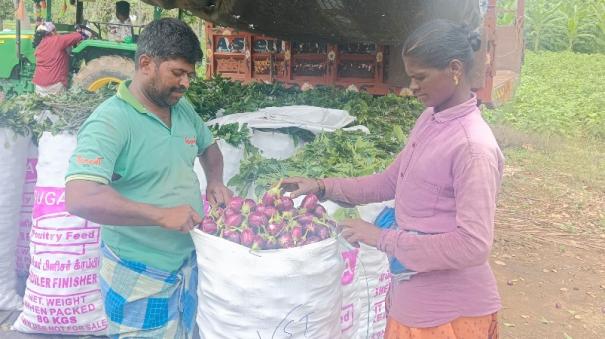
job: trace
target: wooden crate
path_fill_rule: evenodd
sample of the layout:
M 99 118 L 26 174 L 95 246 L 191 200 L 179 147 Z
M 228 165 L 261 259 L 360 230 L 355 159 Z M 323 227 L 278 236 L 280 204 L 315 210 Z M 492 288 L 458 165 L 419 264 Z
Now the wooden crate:
M 206 54 L 208 62 L 207 73 L 208 78 L 218 74 L 224 77 L 243 82 L 260 81 L 269 83 L 280 82 L 286 86 L 321 85 L 325 85 L 346 88 L 353 85 L 360 90 L 375 94 L 385 94 L 389 92 L 397 92 L 401 89 L 384 84 L 385 60 L 385 53 L 388 53 L 388 47 L 372 43 L 357 43 L 337 44 L 309 41 L 286 41 L 270 37 L 213 25 L 209 22 L 206 26 L 207 49 Z

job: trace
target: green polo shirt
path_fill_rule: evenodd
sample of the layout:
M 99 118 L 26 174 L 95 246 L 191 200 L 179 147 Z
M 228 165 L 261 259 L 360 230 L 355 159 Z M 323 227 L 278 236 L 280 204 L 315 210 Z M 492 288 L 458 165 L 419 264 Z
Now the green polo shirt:
M 109 185 L 127 199 L 162 207 L 171 207 L 186 204 L 191 206 L 202 216 L 203 206 L 197 177 L 193 169 L 194 160 L 213 142 L 212 134 L 188 101 L 184 98 L 171 108 L 171 129 L 155 115 L 149 111 L 129 92 L 129 81 L 120 84 L 116 95 L 106 100 L 94 111 L 81 128 L 77 137 L 77 146 L 70 160 L 66 181 L 77 179 L 90 180 Z M 160 270 L 172 272 L 178 270 L 194 249 L 190 235 L 168 230 L 158 226 L 134 226 L 102 225 L 102 239 L 120 258 L 140 262 Z

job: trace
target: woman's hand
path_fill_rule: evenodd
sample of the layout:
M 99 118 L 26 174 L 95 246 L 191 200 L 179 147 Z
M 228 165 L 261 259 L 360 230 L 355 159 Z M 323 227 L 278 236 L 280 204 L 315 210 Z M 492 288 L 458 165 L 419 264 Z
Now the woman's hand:
M 359 242 L 362 242 L 373 247 L 377 247 L 381 233 L 381 229 L 376 226 L 361 219 L 347 219 L 339 222 L 339 228 L 343 237 L 350 243 L 357 247 Z
M 321 191 L 321 185 L 319 180 L 315 179 L 306 178 L 300 177 L 291 177 L 283 180 L 281 185 L 282 189 L 286 192 L 291 192 L 290 198 L 294 199 L 302 195 L 315 194 Z

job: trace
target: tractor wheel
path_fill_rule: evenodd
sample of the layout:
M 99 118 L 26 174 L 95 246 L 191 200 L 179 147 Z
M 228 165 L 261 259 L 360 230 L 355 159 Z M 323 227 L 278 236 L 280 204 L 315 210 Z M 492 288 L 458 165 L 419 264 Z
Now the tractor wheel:
M 73 85 L 85 89 L 89 91 L 94 92 L 102 88 L 111 83 L 119 83 L 124 80 L 132 78 L 134 74 L 134 61 L 128 58 L 112 55 L 108 56 L 104 56 L 91 60 L 85 64 L 73 78 Z

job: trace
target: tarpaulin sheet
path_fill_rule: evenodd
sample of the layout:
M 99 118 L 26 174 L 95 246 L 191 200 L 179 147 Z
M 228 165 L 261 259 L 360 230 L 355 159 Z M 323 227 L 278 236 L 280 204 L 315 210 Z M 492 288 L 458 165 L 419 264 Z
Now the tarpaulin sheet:
M 305 0 L 145 0 L 143 1 L 166 9 L 181 8 L 215 24 L 289 40 L 322 40 L 335 42 L 368 41 L 384 44 L 394 44 L 402 42 L 408 34 L 422 23 L 434 18 L 444 18 L 459 22 L 465 22 L 474 28 L 478 28 L 480 20 L 479 0 Z

